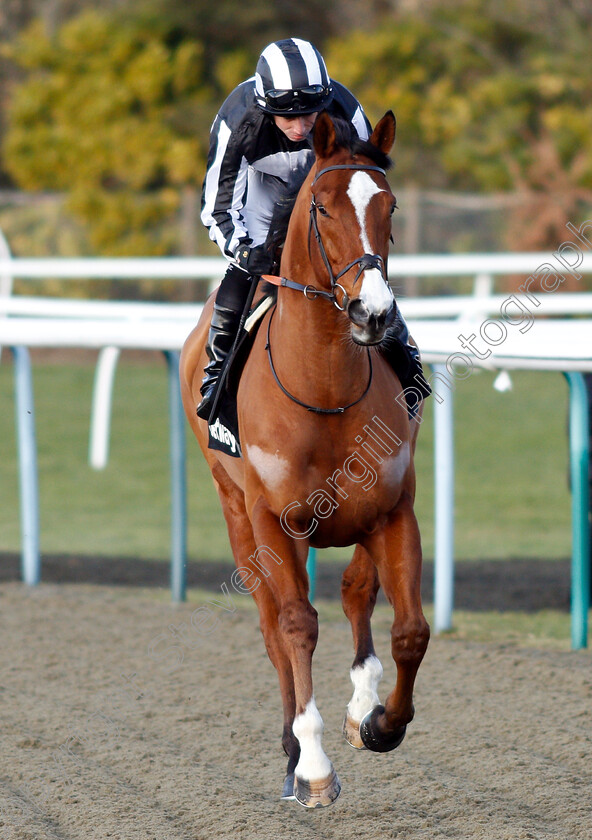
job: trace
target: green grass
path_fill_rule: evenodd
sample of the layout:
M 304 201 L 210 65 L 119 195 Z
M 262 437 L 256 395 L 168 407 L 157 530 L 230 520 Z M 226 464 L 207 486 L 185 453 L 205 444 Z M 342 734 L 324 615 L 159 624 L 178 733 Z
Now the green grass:
M 41 551 L 167 558 L 170 548 L 170 493 L 166 364 L 137 364 L 125 354 L 117 373 L 114 399 L 111 454 L 108 467 L 100 473 L 90 469 L 87 462 L 90 405 L 94 366 L 36 364 L 34 370 L 41 504 Z M 456 552 L 457 558 L 564 557 L 570 554 L 570 498 L 567 485 L 566 384 L 559 374 L 519 373 L 513 375 L 514 389 L 502 395 L 492 388 L 493 375 L 479 372 L 458 387 L 454 396 L 456 424 Z M 188 430 L 189 555 L 193 558 L 230 559 L 230 551 L 223 518 L 202 454 Z M 19 514 L 12 369 L 8 352 L 3 352 L 0 374 L 0 551 L 20 550 Z M 433 446 L 432 403 L 429 399 L 417 451 L 418 484 L 417 509 L 426 557 L 433 557 Z M 351 551 L 322 552 L 325 557 L 347 557 Z
M 39 465 L 42 551 L 165 558 L 170 554 L 170 486 L 167 375 L 164 360 L 161 365 L 119 364 L 114 393 L 110 459 L 106 470 L 94 471 L 88 465 L 88 441 L 94 366 L 34 366 L 37 438 Z M 208 470 L 195 441 L 188 431 L 189 542 L 192 555 L 213 558 L 229 557 L 229 547 L 223 519 Z M 0 367 L 0 439 L 2 443 L 0 474 L 0 550 L 19 550 L 18 496 L 12 370 L 3 363 Z
M 456 467 L 455 494 L 456 553 L 459 558 L 566 557 L 571 552 L 571 498 L 568 485 L 567 385 L 560 373 L 518 372 L 512 374 L 513 390 L 501 394 L 493 388 L 494 374 L 478 371 L 464 383 L 459 382 L 455 394 L 455 445 Z M 418 480 L 417 505 L 426 556 L 433 557 L 433 399 L 428 399 L 418 446 L 417 457 Z M 446 398 L 446 390 L 441 387 L 442 396 Z

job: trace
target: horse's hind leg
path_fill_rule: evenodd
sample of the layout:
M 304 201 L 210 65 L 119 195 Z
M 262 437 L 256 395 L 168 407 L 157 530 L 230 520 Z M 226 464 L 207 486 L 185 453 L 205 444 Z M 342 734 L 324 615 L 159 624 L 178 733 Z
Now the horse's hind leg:
M 246 570 L 245 587 L 249 589 L 257 605 L 260 619 L 260 625 L 268 655 L 278 674 L 283 708 L 283 725 L 282 746 L 289 759 L 282 794 L 283 799 L 293 799 L 294 773 L 300 754 L 300 746 L 292 730 L 292 726 L 296 708 L 292 667 L 290 660 L 286 653 L 278 627 L 278 612 L 276 603 L 262 570 L 254 561 L 257 556 L 256 546 L 251 525 L 245 510 L 243 494 L 229 478 L 220 466 L 213 468 L 213 474 L 227 524 L 230 541 L 237 568 Z
M 384 670 L 374 651 L 370 621 L 375 604 L 379 585 L 377 570 L 369 554 L 363 547 L 357 545 L 352 560 L 343 575 L 341 588 L 343 608 L 352 628 L 355 655 L 350 673 L 354 691 L 346 711 L 343 728 L 344 737 L 353 748 L 362 749 L 366 748 L 360 736 L 359 728 L 361 720 L 379 704 L 377 689 Z
M 404 738 L 407 723 L 414 717 L 413 691 L 416 675 L 429 641 L 429 627 L 422 612 L 420 591 L 421 577 L 421 548 L 419 531 L 410 495 L 404 494 L 397 508 L 390 516 L 388 522 L 382 530 L 368 537 L 365 545 L 377 566 L 381 585 L 389 601 L 394 608 L 395 616 L 391 631 L 391 650 L 397 669 L 397 679 L 395 687 L 388 696 L 384 706 L 378 706 L 361 722 L 360 731 L 363 742 L 368 748 L 379 752 L 388 751 L 398 746 Z

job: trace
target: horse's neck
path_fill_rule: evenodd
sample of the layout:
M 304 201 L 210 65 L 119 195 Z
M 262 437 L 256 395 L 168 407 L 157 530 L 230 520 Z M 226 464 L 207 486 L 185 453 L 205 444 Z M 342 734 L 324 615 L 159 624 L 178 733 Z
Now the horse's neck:
M 350 336 L 350 326 L 347 318 L 330 301 L 321 298 L 308 299 L 300 292 L 283 287 L 279 291 L 277 309 L 272 327 L 272 345 L 274 361 L 278 358 L 278 374 L 286 379 L 285 385 L 298 393 L 299 399 L 325 407 L 347 404 L 367 379 L 368 373 L 368 361 L 365 349 L 352 343 Z M 287 266 L 284 274 L 284 263 L 281 270 L 284 275 L 305 285 L 309 283 L 320 288 L 320 283 L 312 279 L 310 273 L 300 272 Z

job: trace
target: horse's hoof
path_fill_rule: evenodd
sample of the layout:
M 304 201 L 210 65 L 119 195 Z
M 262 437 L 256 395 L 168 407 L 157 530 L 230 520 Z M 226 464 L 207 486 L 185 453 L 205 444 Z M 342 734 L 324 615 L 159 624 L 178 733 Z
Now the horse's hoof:
M 366 715 L 360 724 L 360 734 L 363 744 L 370 750 L 377 752 L 387 752 L 393 750 L 399 746 L 405 737 L 406 729 L 406 725 L 399 727 L 391 733 L 384 733 L 379 730 L 377 724 L 377 718 L 386 711 L 382 705 L 378 705 L 370 712 Z
M 295 776 L 294 772 L 293 772 L 286 775 L 284 782 L 282 794 L 281 799 L 285 801 L 292 801 L 295 799 L 294 790 L 295 780 Z
M 294 785 L 294 797 L 300 804 L 308 808 L 315 808 L 327 806 L 333 803 L 339 795 L 341 789 L 341 785 L 338 777 L 333 767 L 331 773 L 326 779 L 310 781 L 303 779 L 299 779 L 296 775 Z
M 346 709 L 343 725 L 343 734 L 345 739 L 349 745 L 358 750 L 362 750 L 366 748 L 360 735 L 360 723 L 353 720 Z

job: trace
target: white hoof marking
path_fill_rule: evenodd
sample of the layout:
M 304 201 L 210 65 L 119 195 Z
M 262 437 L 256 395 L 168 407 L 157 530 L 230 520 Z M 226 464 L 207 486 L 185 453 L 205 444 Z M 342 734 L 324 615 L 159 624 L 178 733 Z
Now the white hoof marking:
M 377 656 L 371 655 L 365 660 L 363 664 L 350 670 L 350 677 L 355 690 L 347 708 L 350 719 L 359 723 L 369 711 L 380 703 L 377 691 L 379 683 L 383 675 L 383 668 Z
M 298 739 L 301 751 L 299 760 L 295 770 L 296 777 L 310 781 L 326 779 L 332 772 L 332 764 L 324 752 L 321 743 L 324 726 L 313 696 L 306 707 L 305 711 L 295 717 L 293 724 L 293 733 Z

